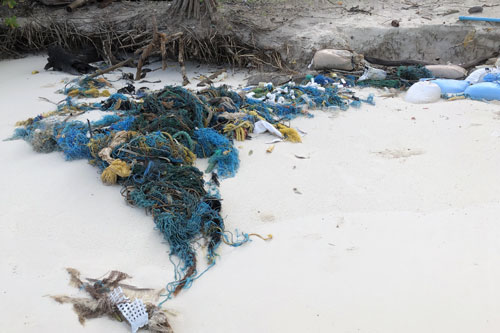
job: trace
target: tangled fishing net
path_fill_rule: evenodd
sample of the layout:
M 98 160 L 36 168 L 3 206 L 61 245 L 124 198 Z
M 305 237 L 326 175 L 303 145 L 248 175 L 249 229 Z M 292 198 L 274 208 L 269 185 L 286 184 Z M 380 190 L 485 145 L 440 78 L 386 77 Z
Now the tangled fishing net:
M 394 74 L 389 73 L 386 79 L 380 80 L 370 79 L 356 82 L 356 85 L 361 86 L 368 86 L 380 88 L 408 88 L 414 83 L 421 79 L 430 78 L 434 77 L 431 71 L 429 71 L 426 67 L 419 65 L 415 66 L 400 66 L 396 69 Z
M 121 184 L 121 193 L 129 204 L 145 209 L 152 217 L 156 227 L 170 246 L 170 256 L 175 268 L 175 280 L 167 285 L 164 301 L 187 288 L 206 271 L 198 272 L 195 242 L 205 241 L 208 269 L 215 264 L 218 246 L 223 243 L 233 246 L 240 246 L 249 240 L 249 234 L 237 234 L 235 238 L 225 228 L 221 212 L 220 195 L 217 190 L 218 178 L 233 177 L 239 168 L 238 152 L 232 141 L 248 139 L 257 121 L 265 120 L 289 141 L 301 142 L 300 134 L 283 122 L 299 115 L 311 116 L 309 108 L 339 109 L 344 110 L 350 106 L 359 107 L 361 102 L 373 104 L 373 95 L 364 100 L 355 97 L 353 92 L 334 79 L 318 75 L 299 84 L 291 83 L 276 88 L 270 84 L 247 88 L 239 94 L 224 87 L 211 87 L 197 93 L 177 86 L 166 86 L 161 90 L 142 95 L 108 94 L 100 90 L 111 88 L 108 80 L 85 77 L 74 81 L 61 91 L 68 97 L 58 104 L 57 110 L 18 123 L 13 138 L 27 140 L 37 152 L 61 151 L 67 160 L 85 159 L 100 169 L 102 181 L 106 184 Z M 212 180 L 205 182 L 203 172 L 192 165 L 196 158 L 208 158 L 209 165 L 206 172 L 212 174 Z M 82 121 L 89 110 L 99 110 L 106 114 L 98 121 Z M 100 102 L 84 103 L 80 98 L 110 95 Z

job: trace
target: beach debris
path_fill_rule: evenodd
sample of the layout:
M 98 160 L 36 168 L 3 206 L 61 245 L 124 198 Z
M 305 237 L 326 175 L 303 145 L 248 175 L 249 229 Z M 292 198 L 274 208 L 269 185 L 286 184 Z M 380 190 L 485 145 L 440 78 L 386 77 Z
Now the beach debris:
M 310 157 L 303 156 L 295 154 L 294 156 L 298 159 L 310 159 Z
M 297 188 L 293 188 L 294 193 L 297 194 L 302 195 L 302 194 Z
M 386 79 L 382 80 L 369 79 L 356 81 L 356 86 L 369 86 L 381 88 L 392 88 L 390 89 L 400 88 L 402 89 L 410 86 L 414 83 L 422 79 L 427 79 L 433 77 L 432 73 L 424 67 L 420 65 L 414 66 L 400 66 L 396 68 L 388 69 L 388 72 L 390 71 L 390 74 L 388 73 Z
M 121 287 L 116 287 L 110 292 L 109 292 L 108 296 L 111 301 L 113 305 L 117 307 L 121 314 L 127 321 L 131 326 L 132 333 L 136 333 L 138 329 L 148 324 L 148 314 L 145 306 L 142 300 L 136 298 L 132 303 L 127 296 L 124 295 Z
M 273 145 L 269 146 L 266 150 L 266 153 L 272 153 L 275 147 L 274 143 Z
M 122 72 L 122 76 L 121 78 L 125 80 L 132 81 L 134 80 L 134 74 L 129 72 L 124 72 L 123 74 Z
M 297 130 L 294 129 L 290 127 L 286 126 L 282 124 L 277 124 L 278 128 L 278 129 L 285 138 L 287 140 L 291 142 L 299 143 L 303 141 L 302 140 Z
M 280 138 L 284 137 L 282 133 L 272 125 L 268 122 L 264 120 L 259 120 L 254 124 L 253 133 L 256 134 L 260 134 L 266 132 L 266 131 Z
M 346 50 L 328 49 L 323 49 L 316 52 L 313 58 L 314 69 L 332 69 L 347 70 L 349 71 L 355 69 L 354 62 L 354 53 L 350 51 Z
M 371 80 L 385 80 L 387 76 L 387 72 L 381 69 L 374 68 L 369 66 L 367 66 L 364 73 L 363 74 L 358 80 L 358 81 Z
M 433 74 L 425 67 L 416 65 L 418 66 L 401 66 L 397 68 L 397 76 L 402 79 L 413 81 L 419 80 L 425 78 L 432 78 Z
M 442 96 L 443 95 L 454 94 L 463 93 L 470 83 L 467 81 L 463 80 L 441 79 L 437 79 L 432 81 L 432 82 L 436 84 L 440 87 Z
M 416 83 L 410 87 L 405 96 L 405 101 L 416 104 L 425 103 L 430 103 L 435 102 L 439 100 L 441 96 L 441 91 L 440 87 L 436 84 L 430 81 L 422 81 Z
M 249 150 L 248 154 L 250 157 L 253 153 L 253 150 Z
M 476 70 L 469 74 L 465 80 L 471 84 L 475 84 L 481 82 L 483 82 L 486 75 L 490 74 L 500 74 L 500 69 L 492 67 L 483 67 L 485 68 L 480 68 Z
M 145 83 L 154 83 L 152 84 L 157 83 L 161 83 L 161 80 L 150 81 L 148 80 L 142 80 L 138 82 L 142 84 Z
M 284 141 L 283 139 L 275 139 L 273 140 L 272 140 L 268 142 L 265 143 L 267 144 L 273 144 L 278 143 Z
M 483 7 L 481 6 L 474 6 L 470 8 L 469 7 L 468 12 L 469 14 L 480 13 L 484 12 L 483 11 Z
M 474 21 L 491 22 L 498 23 L 500 22 L 500 18 L 481 17 L 469 16 L 459 16 L 459 20 L 462 21 Z
M 125 66 L 133 62 L 133 58 L 128 58 L 130 59 L 127 59 L 114 65 L 110 66 L 105 69 L 101 69 L 90 75 L 90 77 L 96 77 L 107 73 L 117 69 Z M 127 76 L 127 73 L 123 73 L 122 76 L 123 77 Z
M 426 65 L 425 68 L 431 72 L 433 77 L 439 78 L 452 79 L 462 79 L 467 75 L 467 71 L 463 68 L 457 65 L 447 64 L 449 65 Z
M 122 94 L 134 94 L 136 90 L 133 84 L 130 83 L 125 86 L 119 89 L 118 89 L 117 93 Z
M 227 76 L 227 71 L 226 69 L 223 69 L 219 70 L 207 77 L 202 75 L 198 78 L 202 80 L 196 85 L 200 87 L 202 86 L 211 85 L 215 82 L 218 82 L 223 80 L 228 77 Z
M 256 123 L 261 121 L 278 136 L 277 140 L 302 141 L 299 132 L 285 123 L 298 116 L 313 117 L 306 107 L 337 108 L 345 110 L 350 106 L 359 107 L 362 102 L 373 104 L 373 94 L 364 99 L 358 98 L 349 88 L 349 84 L 342 78 L 319 75 L 309 77 L 300 84 L 290 83 L 275 88 L 272 84 L 245 88 L 245 94 L 239 94 L 225 86 L 208 88 L 194 92 L 179 86 L 167 86 L 157 91 L 138 88 L 135 97 L 116 92 L 100 102 L 86 102 L 81 99 L 102 95 L 111 84 L 105 78 L 86 76 L 72 80 L 59 92 L 66 95 L 56 110 L 19 122 L 12 139 L 24 139 L 40 152 L 62 151 L 67 160 L 86 159 L 100 170 L 102 181 L 106 184 L 122 185 L 122 194 L 129 205 L 142 208 L 151 215 L 156 226 L 170 247 L 170 258 L 175 261 L 175 280 L 167 284 L 164 302 L 177 295 L 206 271 L 198 271 L 197 247 L 194 243 L 202 241 L 207 244 L 205 259 L 208 269 L 215 265 L 217 247 L 222 243 L 232 246 L 240 246 L 248 242 L 254 234 L 240 233 L 233 234 L 226 229 L 221 214 L 221 198 L 214 179 L 205 182 L 202 171 L 193 166 L 195 158 L 209 158 L 206 173 L 212 173 L 221 178 L 234 177 L 239 167 L 239 153 L 234 144 L 235 140 L 249 139 Z M 103 114 L 101 119 L 90 121 L 70 120 L 73 117 L 97 110 Z M 232 113 L 237 117 L 221 117 Z M 272 153 L 274 144 L 266 149 Z
M 399 27 L 400 25 L 399 20 L 392 20 L 391 22 L 391 26 L 395 27 Z
M 392 60 L 382 59 L 370 56 L 365 55 L 364 58 L 368 63 L 386 66 L 395 66 L 393 67 L 402 66 L 416 66 L 421 65 L 419 66 L 431 65 L 431 63 L 425 61 L 409 59 L 399 60 Z
M 359 8 L 359 5 L 356 5 L 347 10 L 347 12 L 352 13 L 359 13 L 363 14 L 372 15 L 371 11 Z
M 491 82 L 481 82 L 470 86 L 465 89 L 464 94 L 467 97 L 477 100 L 500 100 L 500 84 L 497 77 L 497 79 Z
M 299 128 L 296 128 L 297 131 L 303 136 L 307 135 L 308 133 L 305 131 Z
M 253 74 L 247 78 L 247 85 L 251 86 L 254 85 L 258 85 L 262 82 L 269 82 L 276 86 L 280 86 L 287 83 L 291 81 L 296 82 L 302 82 L 306 74 L 301 73 L 292 75 L 293 74 L 289 74 L 278 72 L 273 72 L 269 73 L 263 72 L 265 73 L 259 73 Z
M 39 71 L 37 70 L 33 70 L 31 73 L 32 75 L 39 74 Z
M 454 9 L 449 9 L 451 10 L 448 10 L 445 12 L 437 15 L 445 16 L 458 13 L 461 11 Z
M 99 318 L 105 316 L 117 320 L 122 321 L 126 320 L 131 326 L 133 333 L 139 328 L 145 326 L 145 328 L 151 332 L 172 333 L 173 331 L 168 321 L 166 312 L 155 304 L 164 290 L 160 290 L 141 288 L 122 283 L 124 280 L 130 278 L 128 274 L 118 271 L 112 271 L 102 279 L 82 278 L 80 272 L 73 268 L 67 268 L 70 278 L 70 285 L 86 292 L 91 297 L 73 297 L 61 295 L 51 296 L 57 302 L 63 304 L 67 303 L 72 304 L 80 322 L 83 325 L 87 319 Z M 130 303 L 129 297 L 135 297 L 134 301 Z

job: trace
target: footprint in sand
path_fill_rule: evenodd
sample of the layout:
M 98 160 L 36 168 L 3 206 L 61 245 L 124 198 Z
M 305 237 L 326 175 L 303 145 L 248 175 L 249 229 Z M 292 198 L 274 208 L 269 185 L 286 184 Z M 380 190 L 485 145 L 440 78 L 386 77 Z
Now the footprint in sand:
M 263 213 L 259 215 L 261 222 L 274 222 L 276 218 L 275 217 L 273 214 L 267 213 Z
M 424 154 L 424 151 L 420 149 L 412 149 L 409 148 L 405 149 L 386 149 L 382 151 L 374 152 L 374 154 L 376 154 L 382 157 L 390 159 L 408 158 L 409 157 Z

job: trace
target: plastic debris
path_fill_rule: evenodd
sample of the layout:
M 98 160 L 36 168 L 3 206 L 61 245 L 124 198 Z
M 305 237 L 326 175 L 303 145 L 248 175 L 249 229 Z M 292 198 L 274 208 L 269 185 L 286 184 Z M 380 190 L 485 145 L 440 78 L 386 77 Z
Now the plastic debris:
M 464 95 L 472 99 L 479 100 L 500 100 L 500 82 L 482 82 L 470 86 L 464 91 Z
M 148 314 L 146 310 L 145 306 L 142 300 L 136 299 L 132 302 L 124 295 L 121 287 L 118 287 L 111 291 L 108 296 L 112 303 L 117 307 L 124 318 L 128 321 L 131 326 L 132 333 L 136 333 L 138 329 L 148 324 Z
M 253 133 L 258 134 L 259 134 L 263 133 L 267 131 L 272 134 L 281 138 L 283 138 L 283 134 L 273 126 L 271 124 L 264 120 L 260 120 L 255 123 Z
M 142 208 L 152 216 L 155 226 L 170 247 L 170 256 L 175 265 L 175 280 L 168 284 L 164 302 L 188 287 L 208 269 L 214 266 L 219 245 L 223 243 L 233 246 L 240 246 L 249 241 L 252 234 L 241 233 L 241 239 L 229 242 L 221 211 L 220 195 L 213 181 L 205 182 L 201 171 L 192 165 L 196 158 L 209 158 L 207 172 L 222 178 L 235 176 L 239 166 L 239 156 L 233 140 L 246 140 L 256 127 L 269 130 L 281 140 L 300 142 L 301 137 L 298 131 L 286 125 L 285 122 L 298 116 L 313 117 L 308 108 L 335 109 L 347 110 L 351 106 L 358 107 L 362 102 L 373 104 L 372 94 L 365 99 L 356 97 L 350 89 L 355 80 L 325 75 L 309 76 L 301 84 L 290 83 L 277 87 L 267 84 L 246 88 L 246 97 L 224 87 L 211 87 L 199 92 L 193 92 L 181 87 L 167 86 L 158 91 L 126 89 L 129 96 L 119 93 L 112 94 L 100 102 L 85 103 L 81 99 L 103 95 L 103 89 L 110 87 L 110 83 L 102 78 L 81 77 L 69 82 L 61 92 L 68 97 L 53 111 L 19 122 L 12 138 L 27 140 L 37 152 L 61 151 L 67 160 L 86 159 L 100 170 L 102 181 L 107 184 L 118 184 L 122 186 L 122 193 L 129 204 Z M 206 253 L 207 267 L 202 271 L 198 271 L 196 242 L 201 239 L 208 243 Z M 90 118 L 90 111 L 99 117 L 95 121 L 79 121 Z M 273 152 L 274 144 L 266 150 Z
M 441 90 L 441 94 L 452 94 L 463 93 L 468 86 L 469 86 L 469 82 L 467 81 L 461 80 L 441 79 L 437 79 L 431 81 L 439 86 Z
M 372 67 L 367 67 L 365 70 L 364 74 L 360 77 L 358 81 L 373 80 L 385 80 L 387 76 L 387 72 L 381 69 L 377 69 Z
M 464 80 L 469 82 L 470 84 L 474 84 L 479 83 L 484 81 L 485 76 L 491 73 L 494 74 L 500 74 L 500 69 L 496 68 L 489 67 L 485 67 L 483 68 L 476 69 L 476 70 L 469 74 L 469 76 Z
M 407 92 L 405 98 L 407 102 L 418 104 L 425 103 L 431 103 L 439 100 L 441 95 L 441 91 L 440 87 L 436 84 L 429 81 L 421 81 L 423 82 L 418 82 L 411 86 Z

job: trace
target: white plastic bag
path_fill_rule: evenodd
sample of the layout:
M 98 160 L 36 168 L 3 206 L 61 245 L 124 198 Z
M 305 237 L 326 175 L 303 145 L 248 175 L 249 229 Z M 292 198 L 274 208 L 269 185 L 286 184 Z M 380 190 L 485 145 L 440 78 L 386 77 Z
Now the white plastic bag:
M 387 74 L 384 70 L 371 67 L 366 67 L 365 71 L 358 81 L 371 80 L 383 80 L 386 78 Z
M 411 86 L 407 92 L 405 97 L 405 101 L 416 104 L 429 103 L 435 102 L 440 99 L 441 91 L 440 87 L 436 84 L 430 81 L 422 81 L 416 83 Z
M 486 67 L 484 68 L 480 68 L 472 72 L 465 80 L 466 81 L 470 82 L 470 84 L 474 84 L 478 83 L 483 82 L 484 77 L 489 73 L 498 74 L 500 73 L 500 69 L 490 67 Z
M 255 134 L 259 134 L 263 133 L 267 131 L 276 136 L 280 138 L 284 138 L 280 131 L 276 129 L 273 125 L 264 120 L 260 120 L 255 123 L 253 133 Z

